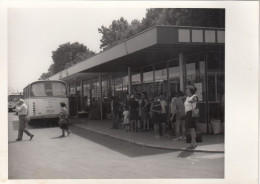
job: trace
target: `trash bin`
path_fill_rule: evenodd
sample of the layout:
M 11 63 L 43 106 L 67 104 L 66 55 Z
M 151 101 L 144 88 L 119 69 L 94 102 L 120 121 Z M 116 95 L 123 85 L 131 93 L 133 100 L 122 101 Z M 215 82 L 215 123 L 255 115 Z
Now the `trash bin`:
M 213 133 L 214 135 L 223 133 L 224 132 L 223 127 L 223 123 L 222 125 L 221 120 L 212 119 L 211 122 Z

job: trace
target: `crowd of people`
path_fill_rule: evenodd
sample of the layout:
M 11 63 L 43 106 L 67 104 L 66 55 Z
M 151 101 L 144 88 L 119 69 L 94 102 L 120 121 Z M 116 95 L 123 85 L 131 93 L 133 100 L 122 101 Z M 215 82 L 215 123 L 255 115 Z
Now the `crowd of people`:
M 174 95 L 168 103 L 163 94 L 156 96 L 152 101 L 148 101 L 146 92 L 136 95 L 130 95 L 130 99 L 122 104 L 117 97 L 112 97 L 111 104 L 111 111 L 113 122 L 113 129 L 118 129 L 123 126 L 126 131 L 134 132 L 143 131 L 148 131 L 153 129 L 156 141 L 162 136 L 166 137 L 170 135 L 169 131 L 174 130 L 175 137 L 173 141 L 185 140 L 189 136 L 191 140 L 188 148 L 193 148 L 197 147 L 196 138 L 196 119 L 198 111 L 194 111 L 197 109 L 198 96 L 195 94 L 196 88 L 190 85 L 186 87 L 185 94 L 181 91 Z M 25 133 L 32 139 L 34 135 L 29 132 L 26 128 L 26 121 L 25 119 L 28 112 L 27 107 L 23 100 L 21 98 L 18 103 L 17 111 L 19 116 L 19 131 L 17 141 L 22 140 L 23 132 Z M 69 135 L 71 132 L 68 127 L 68 113 L 66 107 L 66 103 L 60 103 L 61 109 L 59 116 L 59 124 L 62 131 L 62 137 L 65 137 L 65 131 Z
M 197 107 L 198 96 L 195 94 L 196 88 L 190 85 L 186 87 L 185 92 L 180 91 L 172 96 L 172 97 L 168 102 L 165 98 L 163 94 L 160 94 L 151 101 L 148 100 L 146 92 L 140 94 L 134 95 L 130 95 L 128 101 L 123 103 L 118 101 L 120 100 L 116 97 L 112 97 L 111 104 L 111 110 L 113 122 L 113 126 L 112 129 L 118 129 L 122 127 L 127 131 L 132 132 L 144 131 L 148 131 L 153 130 L 155 135 L 155 139 L 157 140 L 161 137 L 169 137 L 172 132 L 175 136 L 173 140 L 178 141 L 185 140 L 188 134 L 190 136 L 191 142 L 188 148 L 193 148 L 197 147 L 196 138 L 196 118 L 193 111 L 198 108 Z

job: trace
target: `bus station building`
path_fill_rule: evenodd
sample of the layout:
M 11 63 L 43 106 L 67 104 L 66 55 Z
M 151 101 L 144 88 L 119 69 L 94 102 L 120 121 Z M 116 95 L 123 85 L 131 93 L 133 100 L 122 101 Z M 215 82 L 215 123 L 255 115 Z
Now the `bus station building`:
M 165 99 L 170 103 L 172 96 L 179 91 L 185 92 L 186 85 L 190 84 L 196 86 L 199 101 L 198 106 L 200 110 L 200 115 L 198 122 L 202 128 L 202 132 L 209 133 L 210 129 L 210 122 L 216 120 L 224 123 L 225 69 L 225 29 L 221 28 L 189 27 L 171 26 L 155 26 L 140 33 L 88 59 L 62 71 L 49 78 L 51 80 L 63 80 L 68 84 L 69 94 L 71 98 L 70 109 L 70 115 L 77 117 L 87 113 L 90 119 L 110 119 L 110 108 L 111 96 L 118 96 L 122 102 L 126 102 L 130 94 L 136 95 L 143 92 L 147 92 L 148 100 L 152 102 L 154 97 L 160 94 L 164 94 Z

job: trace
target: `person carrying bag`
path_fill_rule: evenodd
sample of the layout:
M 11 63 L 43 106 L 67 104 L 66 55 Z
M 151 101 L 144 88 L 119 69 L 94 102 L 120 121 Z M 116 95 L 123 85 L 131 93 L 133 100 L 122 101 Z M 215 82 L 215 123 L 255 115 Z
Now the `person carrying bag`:
M 65 137 L 65 130 L 68 134 L 68 137 L 71 132 L 68 127 L 69 122 L 68 119 L 68 113 L 66 108 L 66 104 L 63 102 L 60 103 L 61 109 L 61 110 L 58 116 L 59 116 L 59 124 L 62 131 L 62 133 L 61 137 Z

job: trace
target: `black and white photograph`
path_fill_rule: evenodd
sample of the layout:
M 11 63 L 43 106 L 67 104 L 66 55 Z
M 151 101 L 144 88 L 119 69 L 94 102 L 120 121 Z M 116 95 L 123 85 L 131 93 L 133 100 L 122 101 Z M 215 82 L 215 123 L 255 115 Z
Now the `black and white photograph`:
M 3 109 L 7 116 L 6 134 L 7 156 L 7 180 L 11 181 L 68 179 L 72 181 L 77 179 L 114 181 L 114 179 L 153 181 L 160 178 L 170 182 L 180 179 L 191 182 L 197 180 L 207 183 L 213 179 L 222 183 L 257 182 L 258 126 L 257 101 L 251 104 L 256 109 L 249 112 L 250 105 L 244 105 L 245 111 L 241 109 L 243 103 L 247 103 L 258 96 L 258 84 L 248 80 L 258 76 L 258 65 L 257 60 L 259 48 L 257 43 L 253 43 L 242 52 L 236 42 L 233 24 L 230 20 L 231 12 L 238 11 L 240 4 L 231 8 L 224 3 L 209 3 L 193 6 L 171 2 L 167 5 L 156 2 L 100 2 L 93 3 L 80 3 L 83 5 L 68 6 L 57 3 L 52 6 L 16 6 L 12 4 L 6 8 L 7 52 L 6 58 L 7 74 L 6 98 L 8 106 Z M 234 177 L 230 180 L 230 174 L 238 175 L 247 170 L 243 166 L 255 172 L 245 174 L 244 180 Z M 240 57 L 231 55 L 236 47 L 239 54 L 250 54 L 252 58 L 242 62 L 247 56 Z M 245 16 L 253 16 L 259 10 L 252 7 L 253 1 L 244 10 L 255 10 Z M 252 24 L 241 19 L 241 26 L 249 28 Z M 259 39 L 259 25 L 251 34 Z M 239 154 L 246 156 L 239 164 Z M 247 32 L 238 30 L 252 40 Z M 234 48 L 229 46 L 235 43 Z M 244 68 L 244 72 L 238 71 Z

